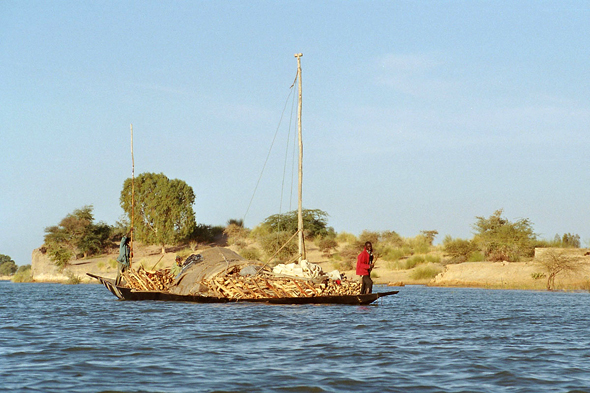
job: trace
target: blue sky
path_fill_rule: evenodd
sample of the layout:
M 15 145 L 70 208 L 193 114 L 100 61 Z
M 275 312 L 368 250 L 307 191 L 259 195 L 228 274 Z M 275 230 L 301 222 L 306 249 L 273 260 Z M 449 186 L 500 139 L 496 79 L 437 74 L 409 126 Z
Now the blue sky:
M 295 53 L 303 52 L 304 207 L 325 210 L 335 231 L 393 230 L 409 238 L 424 230 L 439 230 L 438 242 L 446 235 L 471 239 L 475 216 L 488 216 L 500 208 L 508 219 L 529 218 L 540 237 L 550 239 L 557 233 L 578 233 L 586 245 L 590 242 L 590 173 L 590 3 L 586 1 L 149 1 L 4 1 L 0 3 L 0 254 L 10 255 L 19 265 L 29 264 L 32 250 L 43 243 L 44 228 L 58 223 L 65 215 L 85 205 L 93 205 L 96 220 L 114 224 L 123 213 L 118 201 L 124 180 L 131 176 L 130 123 L 134 127 L 135 173 L 155 172 L 186 181 L 196 192 L 195 212 L 198 223 L 223 225 L 231 218 L 244 218 L 276 129 L 280 130 L 266 170 L 245 220 L 250 229 L 269 215 L 290 209 L 288 198 L 281 199 L 281 185 L 291 104 L 277 127 L 296 72 Z

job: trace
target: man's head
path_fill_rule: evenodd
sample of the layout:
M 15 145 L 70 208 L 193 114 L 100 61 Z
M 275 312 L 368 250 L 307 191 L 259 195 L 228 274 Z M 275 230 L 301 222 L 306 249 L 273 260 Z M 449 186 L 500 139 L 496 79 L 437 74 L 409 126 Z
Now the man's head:
M 365 244 L 365 249 L 368 251 L 372 251 L 372 243 L 368 241 Z

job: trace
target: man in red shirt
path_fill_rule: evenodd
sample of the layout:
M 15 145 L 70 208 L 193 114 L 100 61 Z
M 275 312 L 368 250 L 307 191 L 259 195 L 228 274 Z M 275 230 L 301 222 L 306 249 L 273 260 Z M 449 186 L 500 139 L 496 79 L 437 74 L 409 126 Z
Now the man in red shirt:
M 368 294 L 372 293 L 372 287 L 373 283 L 370 276 L 374 263 L 373 251 L 371 242 L 366 241 L 364 249 L 357 257 L 356 274 L 361 276 L 361 294 Z

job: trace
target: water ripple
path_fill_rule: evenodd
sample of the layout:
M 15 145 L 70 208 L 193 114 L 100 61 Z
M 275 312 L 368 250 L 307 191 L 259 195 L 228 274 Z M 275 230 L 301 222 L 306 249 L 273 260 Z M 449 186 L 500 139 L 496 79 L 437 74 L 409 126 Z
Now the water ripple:
M 204 304 L 118 301 L 99 285 L 17 284 L 0 282 L 0 391 L 27 392 L 308 392 L 590 392 L 590 315 L 586 312 L 589 295 L 584 293 L 558 293 L 415 287 L 406 287 L 397 295 L 370 306 L 272 306 L 256 304 Z

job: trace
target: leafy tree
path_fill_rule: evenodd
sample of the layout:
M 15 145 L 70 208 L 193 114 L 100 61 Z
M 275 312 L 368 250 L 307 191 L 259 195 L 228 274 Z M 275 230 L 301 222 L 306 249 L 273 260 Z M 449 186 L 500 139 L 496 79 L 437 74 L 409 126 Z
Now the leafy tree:
M 9 256 L 2 254 L 0 254 L 0 275 L 8 276 L 12 275 L 16 272 L 18 268 L 15 262 Z
M 263 250 L 269 258 L 276 258 L 279 260 L 284 261 L 295 256 L 298 252 L 298 248 L 297 237 L 294 237 L 292 232 L 284 231 L 267 234 L 259 238 L 259 242 Z
M 435 238 L 438 235 L 438 231 L 436 230 L 424 230 L 420 231 L 421 235 L 425 237 L 428 241 L 430 246 L 432 246 L 433 243 Z
M 220 226 L 214 226 L 202 224 L 197 224 L 193 229 L 188 237 L 190 248 L 191 246 L 192 251 L 195 251 L 199 243 L 211 243 L 215 241 L 218 237 L 224 233 L 224 228 Z
M 565 233 L 561 238 L 558 234 L 556 234 L 553 242 L 557 247 L 568 248 L 580 248 L 580 235 L 576 234 Z
M 229 219 L 227 223 L 227 227 L 228 226 L 234 225 L 238 227 L 244 228 L 244 223 L 243 219 Z
M 84 257 L 102 252 L 106 247 L 108 245 L 112 229 L 105 223 L 101 222 L 95 225 L 90 225 L 84 235 L 78 243 L 78 248 L 84 255 Z
M 44 228 L 46 233 L 44 240 L 50 257 L 59 267 L 65 267 L 71 258 L 76 258 L 80 255 L 86 257 L 93 254 L 101 252 L 109 245 L 109 240 L 111 229 L 107 224 L 101 223 L 94 225 L 93 206 L 89 205 L 73 211 L 62 219 L 58 225 Z
M 317 236 L 326 236 L 333 232 L 335 236 L 333 228 L 327 227 L 327 220 L 328 214 L 322 210 L 316 209 L 310 210 L 305 208 L 302 212 L 303 224 L 306 235 L 311 238 L 315 238 Z M 286 213 L 272 215 L 265 219 L 261 225 L 270 233 L 280 232 L 284 231 L 292 234 L 296 232 L 298 228 L 298 213 L 296 210 Z
M 501 209 L 496 211 L 488 218 L 480 217 L 476 217 L 477 220 L 473 227 L 476 231 L 476 235 L 474 239 L 488 260 L 495 261 L 517 261 L 524 256 L 532 256 L 534 252 L 534 246 L 536 239 L 536 235 L 533 231 L 532 224 L 529 219 L 522 219 L 512 222 L 502 216 L 503 210 Z
M 2 254 L 0 254 L 0 264 L 2 264 L 6 262 L 14 262 L 10 256 Z
M 187 239 L 196 226 L 195 216 L 192 206 L 195 200 L 194 190 L 182 180 L 170 179 L 163 174 L 144 173 L 135 178 L 135 208 L 134 227 L 136 239 L 146 244 L 156 244 L 162 246 L 162 253 L 165 253 L 165 244 L 175 244 L 183 240 Z M 128 178 L 124 183 L 120 198 L 120 204 L 127 215 L 131 218 L 132 204 L 132 179 Z

